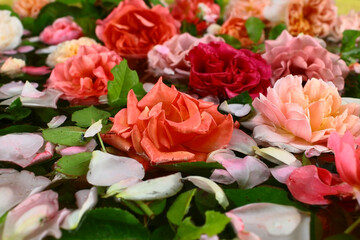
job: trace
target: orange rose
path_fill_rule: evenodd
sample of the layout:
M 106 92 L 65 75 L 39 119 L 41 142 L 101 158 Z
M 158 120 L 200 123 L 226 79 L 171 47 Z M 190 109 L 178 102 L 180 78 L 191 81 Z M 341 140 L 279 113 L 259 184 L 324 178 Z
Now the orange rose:
M 223 115 L 217 111 L 217 105 L 212 103 L 194 99 L 188 95 L 177 91 L 174 86 L 168 87 L 160 80 L 139 103 L 132 89 L 128 95 L 127 107 L 119 111 L 112 120 L 114 124 L 109 133 L 103 136 L 103 140 L 107 143 L 130 153 L 134 151 L 152 164 L 186 161 L 205 161 L 207 154 L 215 150 L 225 147 L 229 142 L 231 138 L 233 130 L 233 123 L 231 115 Z
M 148 52 L 157 44 L 161 44 L 179 32 L 180 23 L 171 16 L 168 9 L 160 5 L 157 5 L 150 10 L 142 0 L 123 0 L 110 14 L 106 19 L 97 21 L 96 33 L 99 39 L 103 41 L 106 47 L 117 52 L 122 56 L 126 57 L 145 58 Z
M 12 7 L 14 11 L 15 12 L 21 17 L 29 17 L 36 18 L 43 7 L 51 2 L 55 1 L 53 0 L 15 0 Z

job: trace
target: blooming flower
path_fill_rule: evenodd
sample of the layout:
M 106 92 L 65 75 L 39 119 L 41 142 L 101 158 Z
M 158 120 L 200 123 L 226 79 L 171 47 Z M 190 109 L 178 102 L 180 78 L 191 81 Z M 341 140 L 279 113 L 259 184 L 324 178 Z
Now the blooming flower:
M 9 57 L 3 64 L 0 69 L 0 73 L 3 74 L 5 74 L 11 77 L 14 77 L 22 73 L 21 68 L 25 66 L 25 62 L 24 60 L 15 58 Z
M 86 37 L 80 37 L 82 38 L 66 41 L 61 43 L 57 45 L 55 50 L 51 53 L 48 56 L 46 60 L 46 64 L 51 67 L 55 67 L 56 64 L 65 62 L 68 58 L 75 56 L 78 53 L 80 46 L 85 45 L 92 45 L 97 44 L 96 41 L 90 38 Z
M 336 22 L 331 29 L 330 38 L 330 39 L 335 41 L 337 42 L 341 40 L 343 36 L 343 32 L 346 30 L 351 30 L 349 29 L 356 30 L 360 30 L 360 12 L 356 12 L 352 10 L 346 15 L 342 15 L 337 17 Z
M 45 43 L 51 45 L 55 45 L 68 40 L 76 39 L 82 36 L 82 31 L 81 27 L 76 24 L 73 20 L 72 17 L 61 17 L 63 18 L 59 18 L 53 22 L 53 24 L 45 28 L 40 34 L 40 40 Z
M 122 60 L 120 56 L 104 47 L 99 45 L 93 45 L 89 46 L 81 46 L 77 55 L 68 59 L 63 63 L 57 64 L 51 74 L 46 84 L 48 88 L 56 89 L 64 92 L 62 98 L 73 102 L 80 102 L 84 104 L 94 104 L 98 103 L 98 97 L 102 96 L 107 94 L 107 82 L 113 79 L 113 74 L 109 71 Z
M 112 120 L 114 124 L 109 133 L 103 137 L 104 141 L 114 146 L 126 151 L 134 150 L 135 152 L 154 164 L 184 161 L 206 161 L 206 154 L 227 145 L 231 139 L 233 128 L 233 124 L 231 115 L 226 116 L 219 113 L 215 104 L 195 99 L 183 93 L 177 91 L 174 87 L 169 88 L 159 80 L 157 84 L 151 89 L 149 93 L 138 102 L 132 89 L 128 95 L 127 107 L 119 111 Z
M 11 16 L 11 12 L 6 10 L 0 10 L 0 52 L 6 51 L 7 50 L 11 50 L 18 46 L 20 44 L 22 35 L 23 35 L 23 28 L 22 24 L 18 18 L 14 17 Z
M 248 19 L 250 17 L 256 17 L 262 19 L 264 19 L 263 15 L 263 11 L 264 7 L 270 4 L 270 0 L 230 0 L 226 7 L 226 9 L 224 15 L 225 19 L 227 19 L 231 17 L 236 17 L 244 19 Z
M 321 46 L 315 38 L 307 35 L 301 35 L 293 38 L 287 31 L 283 31 L 281 35 L 275 40 L 266 40 L 265 45 L 266 51 L 262 56 L 271 66 L 273 73 L 271 80 L 274 85 L 276 80 L 291 74 L 294 75 L 298 75 L 302 77 L 303 81 L 313 78 L 317 78 L 326 81 L 332 81 L 339 91 L 344 89 L 344 80 L 348 74 L 349 70 L 345 63 L 338 55 L 331 53 Z
M 184 59 L 189 52 L 192 48 L 200 43 L 208 43 L 212 41 L 223 41 L 222 38 L 211 36 L 213 35 L 207 35 L 201 38 L 194 37 L 187 33 L 184 33 L 180 35 L 175 35 L 170 39 L 161 45 L 156 45 L 153 49 L 148 52 L 148 59 L 150 71 L 154 72 L 158 76 L 163 75 L 173 78 L 187 78 L 190 74 L 190 62 Z
M 223 42 L 212 42 L 208 44 L 201 43 L 190 51 L 187 58 L 191 63 L 190 79 L 189 84 L 195 92 L 202 96 L 212 95 L 217 96 L 222 99 L 232 98 L 244 91 L 248 91 L 253 98 L 259 95 L 259 93 L 265 93 L 266 89 L 270 84 L 271 71 L 270 67 L 261 56 L 246 49 L 242 49 L 238 50 Z
M 146 5 L 142 0 L 124 0 L 105 19 L 97 21 L 96 34 L 100 40 L 104 42 L 105 46 L 112 50 L 114 50 L 122 56 L 140 58 L 146 57 L 147 52 L 151 50 L 156 44 L 161 44 L 179 32 L 180 23 L 171 16 L 168 9 L 159 5 L 157 5 L 150 9 Z
M 36 18 L 40 12 L 40 11 L 43 7 L 51 2 L 55 1 L 53 0 L 14 0 L 12 8 L 21 18 L 28 17 Z
M 347 129 L 356 136 L 360 136 L 360 122 L 359 117 L 360 109 L 360 105 L 354 103 L 350 104 L 341 105 L 341 98 L 336 88 L 333 84 L 322 81 L 314 78 L 307 81 L 303 88 L 301 77 L 289 75 L 275 82 L 274 88 L 268 88 L 266 97 L 262 94 L 253 101 L 253 106 L 257 111 L 257 115 L 249 122 L 244 124 L 253 129 L 253 135 L 256 140 L 265 144 L 279 147 L 295 153 L 306 151 L 310 154 L 319 155 L 320 152 L 329 150 L 325 146 L 331 132 L 337 132 L 343 135 Z M 316 151 L 311 153 L 311 149 Z

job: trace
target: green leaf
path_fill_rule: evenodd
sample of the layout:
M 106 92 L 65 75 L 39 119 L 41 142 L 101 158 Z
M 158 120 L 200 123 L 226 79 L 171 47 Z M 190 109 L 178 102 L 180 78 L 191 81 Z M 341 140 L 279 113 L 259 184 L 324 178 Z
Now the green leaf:
M 11 16 L 14 16 L 20 19 L 19 15 L 13 11 L 13 9 L 8 5 L 4 5 L 0 4 L 0 10 L 7 10 L 11 12 Z
M 152 202 L 149 204 L 149 208 L 153 211 L 154 215 L 158 215 L 162 213 L 166 206 L 167 200 L 168 199 L 162 199 L 160 200 L 156 200 Z
M 230 222 L 230 219 L 223 214 L 213 211 L 208 211 L 204 214 L 206 215 L 206 220 L 204 225 L 200 227 L 195 226 L 191 221 L 191 218 L 189 217 L 184 220 L 179 227 L 177 232 L 176 239 L 184 240 L 188 240 L 199 239 L 202 234 L 207 234 L 208 236 L 212 236 L 221 233 L 229 222 Z
M 1 216 L 0 217 L 0 227 L 2 223 L 3 224 L 5 222 L 7 215 L 8 212 L 7 212 Z
M 356 46 L 356 41 L 359 36 L 360 38 L 360 31 L 356 30 L 346 30 L 343 32 L 343 36 L 342 43 L 341 52 L 346 52 L 352 49 Z
M 154 230 L 151 236 L 150 240 L 160 240 L 158 239 L 165 240 L 173 240 L 175 236 L 175 234 L 173 230 L 171 229 L 170 225 L 164 225 Z
M 18 121 L 27 117 L 31 114 L 31 109 L 27 108 L 23 108 L 22 105 L 20 98 L 18 98 L 10 104 L 10 106 L 5 109 L 6 114 L 0 114 L 0 119 L 9 119 L 14 121 Z
M 60 114 L 55 110 L 50 108 L 37 108 L 36 107 L 35 112 L 40 118 L 44 123 L 47 123 L 51 121 L 53 117 L 54 117 Z
M 55 170 L 69 176 L 80 176 L 85 175 L 88 171 L 88 167 L 92 156 L 92 152 L 83 152 L 76 154 L 72 155 L 64 156 L 57 161 L 56 165 Z
M 170 222 L 176 225 L 180 225 L 184 216 L 186 215 L 189 209 L 191 201 L 196 191 L 196 189 L 192 189 L 179 195 L 173 204 L 172 204 L 167 213 L 167 217 L 169 221 Z
M 258 18 L 254 17 L 249 17 L 251 18 L 248 18 L 245 24 L 246 29 L 250 39 L 255 43 L 257 43 L 260 39 L 262 35 L 263 29 L 265 28 L 265 24 Z
M 219 34 L 218 36 L 224 39 L 226 43 L 237 49 L 240 49 L 242 45 L 241 46 L 241 42 L 237 39 L 229 35 L 225 34 Z
M 32 31 L 34 27 L 35 19 L 30 17 L 24 17 L 26 18 L 22 18 L 21 21 L 25 29 L 30 30 L 28 31 Z
M 279 24 L 275 26 L 270 30 L 269 37 L 270 40 L 274 40 L 278 38 L 277 37 L 284 31 L 282 30 L 286 30 L 286 25 L 284 24 Z
M 47 129 L 43 130 L 43 136 L 45 140 L 53 143 L 58 144 L 69 146 L 73 146 L 84 145 L 90 140 L 90 138 L 86 139 L 83 138 L 85 131 L 85 129 L 73 126 L 68 126 L 70 127 L 62 127 L 51 129 Z
M 143 97 L 146 93 L 141 84 L 138 77 L 137 73 L 129 68 L 125 59 L 121 63 L 115 66 L 111 71 L 114 76 L 114 80 L 108 82 L 108 97 L 109 105 L 114 107 L 126 105 L 128 92 L 133 89 L 137 97 Z
M 325 240 L 355 240 L 359 239 L 359 238 L 353 235 L 345 234 L 337 234 L 339 235 L 334 235 L 326 238 Z
M 181 163 L 177 163 L 169 165 L 158 165 L 157 167 L 165 169 L 169 171 L 176 171 L 190 173 L 196 173 L 200 174 L 201 171 L 205 172 L 209 172 L 210 170 L 217 169 L 223 169 L 223 167 L 220 163 L 214 162 L 209 163 L 205 162 L 185 162 Z
M 38 126 L 24 125 L 15 125 L 2 129 L 0 129 L 0 136 L 12 133 L 32 132 L 36 132 L 40 129 L 39 128 Z
M 278 188 L 263 186 L 250 189 L 223 189 L 230 202 L 236 207 L 244 206 L 244 205 L 252 203 L 263 202 L 273 203 L 297 207 L 297 208 L 303 210 L 307 209 L 300 203 L 292 201 L 288 198 L 288 193 L 284 190 Z
M 149 234 L 147 230 L 133 215 L 126 211 L 120 209 L 114 208 L 97 208 L 99 209 L 92 210 L 87 213 L 83 222 L 78 229 L 72 232 L 67 231 L 63 231 L 62 240 L 95 240 L 93 239 L 102 240 L 127 240 L 132 239 L 141 240 L 145 240 L 149 239 Z
M 71 120 L 75 122 L 77 126 L 82 127 L 88 127 L 92 125 L 94 123 L 101 119 L 104 119 L 103 124 L 106 124 L 106 120 L 111 116 L 110 113 L 106 112 L 107 111 L 100 110 L 93 106 L 90 106 L 90 107 L 77 111 L 72 114 Z
M 85 36 L 93 38 L 93 39 L 97 39 L 97 37 L 95 33 L 96 23 L 96 19 L 92 17 L 84 17 L 80 18 L 76 18 L 75 21 L 82 29 L 83 32 Z
M 248 104 L 252 105 L 252 99 L 248 92 L 249 91 L 245 91 L 238 95 L 228 100 L 227 99 L 228 104 Z

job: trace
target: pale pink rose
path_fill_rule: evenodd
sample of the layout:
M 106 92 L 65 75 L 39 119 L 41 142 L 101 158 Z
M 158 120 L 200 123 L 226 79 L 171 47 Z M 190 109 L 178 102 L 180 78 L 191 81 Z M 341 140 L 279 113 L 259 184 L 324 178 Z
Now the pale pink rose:
M 208 43 L 214 41 L 223 41 L 222 38 L 211 35 L 207 35 L 201 38 L 194 37 L 187 33 L 184 33 L 180 35 L 175 35 L 170 39 L 161 45 L 156 45 L 153 49 L 148 52 L 148 60 L 150 71 L 154 73 L 157 76 L 166 76 L 170 78 L 188 78 L 190 74 L 190 69 L 191 65 L 189 61 L 185 60 L 185 57 L 193 47 L 198 45 L 200 43 Z
M 296 37 L 292 37 L 287 31 L 283 31 L 281 35 L 275 40 L 266 40 L 265 43 L 266 52 L 262 56 L 272 68 L 273 72 L 271 80 L 274 85 L 276 80 L 291 74 L 301 76 L 303 81 L 313 78 L 321 79 L 327 82 L 333 82 L 340 92 L 344 87 L 344 80 L 348 74 L 349 70 L 344 61 L 337 55 L 331 53 L 321 46 L 319 42 L 313 37 L 306 35 L 300 35 Z
M 46 27 L 40 34 L 40 40 L 45 43 L 51 45 L 55 45 L 65 41 L 76 39 L 80 38 L 83 35 L 81 27 L 74 22 L 72 18 L 73 17 L 63 17 L 54 21 L 52 25 Z
M 300 76 L 295 76 L 289 75 L 275 82 L 274 88 L 267 88 L 267 97 L 261 95 L 253 101 L 253 105 L 257 112 L 256 116 L 244 125 L 253 129 L 254 138 L 261 144 L 276 146 L 283 148 L 291 152 L 298 153 L 306 151 L 311 155 L 318 155 L 322 152 L 329 151 L 326 146 L 329 135 L 335 131 L 342 135 L 347 129 L 355 136 L 360 137 L 360 104 L 353 103 L 342 105 L 341 98 L 336 88 L 332 83 L 328 83 L 314 78 L 307 81 L 304 87 L 302 85 L 302 80 Z
M 122 59 L 118 54 L 113 51 L 108 50 L 107 48 L 99 45 L 84 46 L 80 46 L 78 54 L 68 59 L 63 63 L 57 64 L 53 70 L 46 84 L 47 88 L 52 88 L 64 92 L 62 98 L 71 101 L 72 103 L 93 104 L 97 104 L 99 97 L 107 94 L 107 85 L 108 81 L 113 80 L 113 75 L 110 70 L 116 65 L 119 64 Z
M 61 235 L 60 224 L 70 212 L 66 209 L 59 211 L 58 194 L 51 190 L 35 194 L 29 197 L 8 213 L 4 226 L 2 234 L 2 239 L 27 239 L 38 240 L 42 239 L 46 236 L 52 236 L 58 239 Z
M 329 39 L 337 42 L 341 40 L 343 36 L 343 32 L 346 30 L 351 30 L 349 29 L 356 30 L 360 30 L 360 12 L 356 12 L 352 10 L 348 13 L 350 14 L 338 16 L 336 20 L 336 24 L 331 28 L 331 34 L 329 38 Z

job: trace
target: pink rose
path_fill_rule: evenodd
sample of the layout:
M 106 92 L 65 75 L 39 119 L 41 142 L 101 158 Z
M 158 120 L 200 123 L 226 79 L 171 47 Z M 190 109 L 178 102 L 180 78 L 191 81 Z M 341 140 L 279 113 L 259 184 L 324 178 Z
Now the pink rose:
M 212 35 L 207 35 L 201 38 L 197 38 L 192 36 L 188 33 L 182 33 L 184 34 L 174 36 L 163 44 L 161 45 L 156 45 L 153 49 L 149 51 L 148 56 L 149 67 L 151 72 L 158 76 L 162 75 L 171 78 L 188 78 L 190 74 L 190 62 L 184 59 L 189 52 L 192 48 L 200 43 L 208 43 L 212 41 L 223 41 L 223 39 Z
M 348 74 L 349 70 L 344 61 L 340 59 L 340 57 L 331 53 L 321 46 L 315 38 L 307 35 L 301 35 L 293 38 L 287 31 L 285 31 L 275 40 L 266 40 L 265 43 L 266 52 L 261 56 L 272 66 L 273 74 L 271 80 L 273 84 L 277 80 L 290 74 L 301 76 L 303 81 L 313 78 L 321 79 L 327 82 L 330 81 L 341 91 L 344 87 L 344 80 Z
M 343 36 L 343 32 L 346 30 L 351 30 L 349 29 L 356 30 L 360 30 L 360 12 L 356 12 L 352 10 L 346 15 L 342 15 L 337 17 L 336 23 L 331 29 L 330 36 L 329 38 L 334 41 L 337 42 L 341 41 L 341 40 Z
M 47 27 L 41 32 L 40 36 L 40 40 L 45 43 L 51 45 L 55 45 L 68 40 L 77 39 L 81 37 L 83 35 L 81 27 L 76 24 L 71 17 L 63 17 L 58 19 L 53 23 L 53 24 Z
M 102 96 L 107 94 L 107 83 L 109 80 L 113 80 L 113 75 L 110 70 L 123 59 L 118 54 L 113 51 L 108 50 L 107 48 L 99 45 L 95 45 L 87 46 L 85 45 L 80 47 L 78 54 L 68 59 L 63 63 L 57 64 L 53 70 L 46 84 L 47 88 L 52 88 L 64 92 L 62 98 L 71 101 L 72 103 L 93 104 L 98 104 L 98 97 Z

